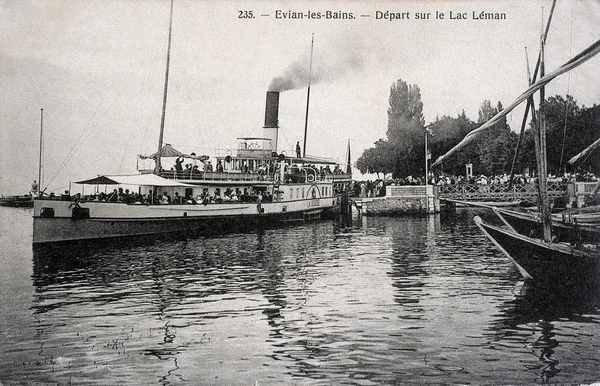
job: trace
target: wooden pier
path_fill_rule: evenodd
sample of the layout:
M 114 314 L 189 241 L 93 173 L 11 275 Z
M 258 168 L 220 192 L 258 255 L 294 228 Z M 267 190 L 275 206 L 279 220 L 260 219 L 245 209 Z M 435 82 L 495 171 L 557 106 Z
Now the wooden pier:
M 523 202 L 538 203 L 538 194 L 536 185 L 532 183 L 528 184 L 515 184 L 509 188 L 508 183 L 483 185 L 479 184 L 465 184 L 443 185 L 439 186 L 439 195 L 441 200 L 471 201 L 490 202 Z M 560 199 L 565 199 L 567 207 L 582 207 L 587 196 L 591 193 L 597 182 L 548 182 L 548 195 L 551 200 Z
M 539 199 L 536 184 L 524 184 L 514 185 L 509 188 L 508 183 L 483 185 L 479 184 L 460 184 L 433 186 L 417 185 L 396 185 L 386 186 L 386 197 L 357 197 L 352 199 L 354 205 L 360 213 L 368 213 L 372 215 L 411 214 L 417 213 L 421 214 L 440 213 L 440 202 L 472 202 L 487 203 L 491 205 L 504 206 L 511 203 L 518 203 L 527 202 L 535 205 Z M 584 206 L 585 200 L 596 186 L 597 182 L 548 182 L 548 195 L 551 200 L 563 199 L 566 207 L 571 208 Z

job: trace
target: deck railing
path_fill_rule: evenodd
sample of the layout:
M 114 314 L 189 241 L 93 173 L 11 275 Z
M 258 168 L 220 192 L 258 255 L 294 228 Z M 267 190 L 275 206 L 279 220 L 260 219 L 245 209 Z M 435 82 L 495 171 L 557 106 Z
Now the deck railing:
M 255 172 L 244 173 L 236 172 L 206 172 L 202 171 L 193 173 L 189 172 L 163 171 L 158 176 L 169 179 L 186 180 L 193 182 L 205 180 L 214 181 L 264 181 L 269 182 L 278 181 L 279 177 L 279 173 L 262 174 Z M 292 182 L 306 182 L 331 181 L 336 182 L 349 181 L 351 178 L 351 174 L 342 173 L 338 174 L 327 174 L 321 175 L 318 173 L 314 174 L 300 173 L 302 174 L 291 175 Z

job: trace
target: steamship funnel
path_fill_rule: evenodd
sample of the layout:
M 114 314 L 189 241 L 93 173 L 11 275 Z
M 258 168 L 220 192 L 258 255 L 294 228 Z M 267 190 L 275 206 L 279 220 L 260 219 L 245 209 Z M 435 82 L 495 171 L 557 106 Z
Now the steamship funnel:
M 266 97 L 265 120 L 264 128 L 263 129 L 264 137 L 270 139 L 264 142 L 263 149 L 277 152 L 278 132 L 278 119 L 279 97 L 279 91 L 268 91 Z
M 274 128 L 278 127 L 278 118 L 279 96 L 279 91 L 268 91 L 266 97 L 265 121 L 264 128 Z

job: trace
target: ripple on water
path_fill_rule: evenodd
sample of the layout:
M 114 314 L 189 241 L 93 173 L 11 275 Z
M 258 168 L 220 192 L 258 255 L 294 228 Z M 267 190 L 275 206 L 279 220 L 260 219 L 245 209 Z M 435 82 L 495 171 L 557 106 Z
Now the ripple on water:
M 4 275 L 3 292 L 28 296 L 0 297 L 1 308 L 14 310 L 13 315 L 2 314 L 0 335 L 5 343 L 0 349 L 0 381 L 94 384 L 144 383 L 273 384 L 499 383 L 582 382 L 600 378 L 597 354 L 600 344 L 597 332 L 600 298 L 597 293 L 555 294 L 523 283 L 509 261 L 487 242 L 472 222 L 473 211 L 459 212 L 451 218 L 358 218 L 349 227 L 327 222 L 185 240 L 157 241 L 138 245 L 108 245 L 90 250 L 64 250 L 32 255 L 29 247 L 14 251 L 13 276 Z M 26 221 L 22 215 L 10 212 L 12 222 Z

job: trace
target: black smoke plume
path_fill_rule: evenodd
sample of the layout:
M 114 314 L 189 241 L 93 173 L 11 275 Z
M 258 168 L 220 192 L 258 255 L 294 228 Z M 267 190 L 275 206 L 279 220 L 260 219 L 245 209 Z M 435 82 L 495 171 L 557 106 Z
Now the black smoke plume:
M 334 48 L 324 49 L 315 46 L 313 57 L 312 75 L 310 73 L 310 83 L 314 84 L 334 81 L 348 74 L 363 70 L 366 60 L 364 47 L 356 42 L 350 44 L 340 44 Z M 269 87 L 269 91 L 280 91 L 278 92 L 303 88 L 308 86 L 309 80 L 310 57 L 308 53 L 301 58 L 290 64 L 283 74 L 274 78 Z

